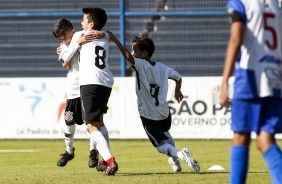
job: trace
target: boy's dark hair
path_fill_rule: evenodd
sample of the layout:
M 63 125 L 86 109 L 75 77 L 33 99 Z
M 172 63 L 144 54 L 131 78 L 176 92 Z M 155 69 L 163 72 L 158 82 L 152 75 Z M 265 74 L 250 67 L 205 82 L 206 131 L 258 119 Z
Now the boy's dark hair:
M 141 51 L 146 51 L 148 52 L 148 56 L 151 57 L 152 57 L 153 53 L 154 53 L 155 47 L 152 39 L 147 37 L 136 37 L 133 39 L 133 43 L 135 43 Z
M 107 21 L 107 15 L 104 9 L 95 7 L 96 8 L 87 7 L 85 8 L 82 9 L 82 10 L 84 14 L 87 14 L 88 22 L 93 22 L 94 24 L 94 25 L 93 29 L 96 30 L 102 30 L 102 29 L 106 23 Z
M 73 24 L 70 22 L 71 21 L 65 18 L 63 18 L 58 20 L 57 20 L 53 28 L 53 33 L 54 37 L 58 39 L 59 38 L 66 35 L 69 32 L 74 29 Z

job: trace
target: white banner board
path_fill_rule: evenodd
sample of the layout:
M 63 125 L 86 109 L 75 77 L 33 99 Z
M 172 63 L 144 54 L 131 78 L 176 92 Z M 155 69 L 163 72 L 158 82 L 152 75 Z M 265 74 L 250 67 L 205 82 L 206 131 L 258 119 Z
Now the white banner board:
M 23 139 L 21 138 L 35 139 L 39 138 L 46 139 L 63 139 L 65 123 L 63 117 L 66 98 L 66 78 L 0 78 L 0 113 L 1 117 L 0 122 L 0 139 Z M 213 105 L 212 92 L 214 87 L 220 84 L 222 78 L 218 77 L 185 77 L 182 83 L 182 91 L 185 97 L 181 103 L 177 103 L 173 98 L 173 94 L 175 85 L 174 81 L 169 80 L 169 92 L 167 100 L 171 109 L 172 119 L 171 133 L 174 138 L 203 139 L 228 139 L 232 138 L 232 133 L 230 129 L 230 111 L 219 106 Z M 111 139 L 147 139 L 137 109 L 135 89 L 135 77 L 125 77 L 123 78 L 116 78 L 108 105 L 109 109 L 104 119 L 110 135 Z M 88 139 L 89 136 L 86 130 L 86 125 L 77 126 L 75 137 L 81 139 Z

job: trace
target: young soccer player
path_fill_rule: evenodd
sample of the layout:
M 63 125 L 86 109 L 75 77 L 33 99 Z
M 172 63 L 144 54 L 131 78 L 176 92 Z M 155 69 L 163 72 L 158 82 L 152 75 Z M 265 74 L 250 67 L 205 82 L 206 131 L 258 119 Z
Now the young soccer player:
M 231 105 L 232 119 L 231 127 L 234 133 L 231 151 L 231 156 L 230 160 L 231 164 L 230 179 L 231 184 L 241 184 L 246 182 L 248 169 L 249 153 L 249 147 L 251 140 L 251 132 L 256 132 L 256 143 L 257 147 L 262 154 L 269 170 L 273 183 L 277 184 L 282 182 L 282 154 L 280 149 L 275 140 L 275 133 L 282 133 L 282 47 L 281 43 L 282 38 L 281 27 L 282 27 L 281 8 L 277 0 L 228 0 L 227 9 L 232 19 L 230 36 L 227 49 L 223 75 L 221 98 L 221 105 L 228 107 L 230 103 L 228 95 L 228 79 L 231 75 L 239 50 L 241 50 L 241 58 L 238 62 L 235 74 L 234 93 Z
M 109 175 L 115 175 L 116 171 L 118 171 L 118 165 L 110 150 L 108 132 L 103 120 L 103 114 L 107 112 L 107 104 L 110 96 L 113 83 L 113 76 L 109 68 L 108 61 L 109 47 L 109 43 L 107 39 L 95 39 L 92 41 L 81 46 L 77 42 L 81 34 L 87 35 L 90 30 L 102 30 L 107 20 L 106 12 L 100 8 L 83 8 L 82 10 L 84 14 L 82 24 L 83 31 L 74 34 L 74 35 L 67 53 L 62 56 L 63 61 L 67 61 L 74 54 L 77 49 L 79 49 L 80 55 L 79 69 L 80 89 L 83 113 L 83 117 L 87 125 L 88 130 L 90 134 L 90 146 L 94 145 L 99 152 L 103 160 L 99 166 L 104 166 L 103 169 Z
M 127 50 L 111 32 L 108 32 L 110 38 L 117 46 L 126 59 L 133 67 L 136 71 L 136 89 L 138 108 L 141 120 L 145 131 L 151 142 L 158 152 L 162 153 L 169 156 L 169 163 L 175 172 L 181 172 L 181 166 L 178 160 L 179 159 L 183 160 L 194 172 L 200 172 L 200 167 L 198 161 L 194 160 L 188 148 L 184 148 L 181 150 L 175 149 L 175 142 L 169 132 L 171 125 L 171 114 L 168 105 L 166 101 L 168 88 L 168 79 L 173 79 L 176 83 L 175 93 L 174 98 L 180 103 L 183 98 L 181 91 L 181 82 L 182 80 L 180 74 L 173 69 L 151 59 L 155 48 L 153 41 L 149 38 L 140 38 L 136 37 L 133 41 L 132 50 L 132 54 Z
M 71 59 L 67 62 L 62 63 L 63 67 L 68 69 L 67 80 L 67 98 L 66 107 L 64 115 L 65 123 L 66 123 L 65 130 L 65 136 L 66 152 L 60 156 L 62 156 L 57 163 L 57 165 L 62 167 L 66 165 L 68 162 L 74 158 L 74 152 L 75 148 L 73 146 L 73 142 L 76 124 L 81 125 L 83 124 L 81 107 L 80 98 L 79 86 L 78 69 L 78 55 L 76 52 Z M 67 19 L 59 19 L 55 24 L 53 30 L 53 35 L 61 42 L 61 46 L 56 50 L 61 53 L 65 52 L 65 51 L 68 46 L 75 31 L 73 26 L 71 22 Z M 60 55 L 59 58 L 60 60 Z
M 79 55 L 77 51 L 75 53 L 68 61 L 62 62 L 62 66 L 68 70 L 67 79 L 67 95 L 66 108 L 64 113 L 64 117 L 66 125 L 65 130 L 65 136 L 66 152 L 60 156 L 62 156 L 57 163 L 57 165 L 62 167 L 66 165 L 68 162 L 74 158 L 74 152 L 75 148 L 73 146 L 74 136 L 76 125 L 83 125 L 82 115 L 80 94 L 79 77 L 78 72 L 79 74 L 79 65 L 78 67 Z M 58 39 L 61 43 L 60 47 L 57 48 L 57 52 L 59 55 L 59 60 L 61 60 L 62 55 L 66 52 L 75 31 L 72 23 L 67 19 L 63 18 L 56 21 L 53 29 L 53 33 L 54 37 Z M 91 156 L 90 154 L 89 164 L 90 168 L 93 164 L 96 166 L 98 161 L 98 153 L 95 148 Z M 89 40 L 94 38 L 94 36 L 88 36 L 88 38 L 81 36 L 78 42 L 81 44 Z M 104 36 L 102 32 L 92 31 L 92 33 L 99 37 L 103 37 Z

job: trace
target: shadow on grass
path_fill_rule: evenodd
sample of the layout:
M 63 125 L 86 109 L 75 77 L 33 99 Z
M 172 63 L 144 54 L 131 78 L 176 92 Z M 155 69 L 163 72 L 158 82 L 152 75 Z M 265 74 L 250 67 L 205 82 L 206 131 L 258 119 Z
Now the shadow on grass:
M 200 175 L 206 175 L 223 174 L 229 174 L 229 172 L 225 171 L 218 171 L 214 172 L 199 172 L 201 173 L 185 172 L 176 173 L 166 172 L 156 172 L 140 173 L 117 173 L 118 176 L 141 176 L 158 175 L 182 175 L 187 174 L 191 175 L 191 174 L 195 175 L 199 174 Z M 247 172 L 250 174 L 264 174 L 268 173 L 267 171 L 265 172 Z
M 119 176 L 140 176 L 155 175 L 176 175 L 191 174 L 196 174 L 198 173 L 183 172 L 176 173 L 170 172 L 149 172 L 145 173 L 118 173 Z
M 229 174 L 229 172 L 227 171 L 217 171 L 213 172 L 207 172 L 193 173 L 191 174 L 202 174 L 206 175 L 217 174 Z M 260 171 L 258 172 L 254 171 L 252 172 L 248 172 L 248 174 L 265 174 L 269 172 L 265 171 Z

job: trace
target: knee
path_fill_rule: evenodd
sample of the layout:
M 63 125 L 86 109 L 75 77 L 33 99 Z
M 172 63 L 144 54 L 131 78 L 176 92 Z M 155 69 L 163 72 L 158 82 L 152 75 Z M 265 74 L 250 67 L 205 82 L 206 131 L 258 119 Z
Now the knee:
M 258 150 L 262 153 L 263 153 L 273 144 L 266 141 L 266 140 L 259 136 L 258 136 L 256 140 L 256 146 Z
M 250 134 L 251 133 L 235 133 L 234 136 L 233 140 L 233 144 L 236 145 L 248 147 L 249 146 L 251 141 Z
M 259 151 L 262 152 L 263 147 L 262 142 L 258 137 L 256 140 L 256 146 Z
M 159 146 L 157 147 L 156 148 L 159 153 L 162 153 L 162 151 L 159 147 L 161 146 Z
M 164 151 L 163 147 L 164 143 L 162 143 L 158 145 L 157 144 L 156 148 L 159 153 L 163 153 Z
M 262 153 L 264 153 L 267 149 L 268 147 L 265 141 L 265 140 L 258 136 L 256 140 L 256 146 L 258 150 Z

